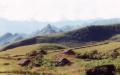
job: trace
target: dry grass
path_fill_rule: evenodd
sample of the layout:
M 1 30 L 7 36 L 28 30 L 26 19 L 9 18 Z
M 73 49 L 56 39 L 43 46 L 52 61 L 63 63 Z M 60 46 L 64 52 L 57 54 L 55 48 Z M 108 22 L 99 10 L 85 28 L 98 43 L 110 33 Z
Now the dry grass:
M 51 69 L 48 67 L 44 66 L 37 68 L 35 67 L 30 70 L 32 72 L 37 72 L 48 73 L 54 75 L 85 75 L 85 69 L 100 65 L 107 64 L 115 64 L 118 68 L 120 65 L 120 59 L 119 59 L 120 57 L 119 57 L 113 61 L 113 59 L 106 59 L 98 60 L 86 61 L 82 59 L 78 59 L 72 56 L 64 55 L 62 54 L 61 50 L 49 50 L 47 55 L 45 55 L 44 59 L 54 60 L 54 59 L 62 57 L 69 59 L 72 63 L 73 64 L 69 66 L 59 67 L 54 67 Z M 39 49 L 43 47 L 43 45 L 37 44 L 33 45 L 18 47 L 13 49 L 7 50 L 9 51 L 0 52 L 0 56 L 4 56 L 8 55 L 12 56 L 19 55 L 25 55 L 25 54 L 35 50 Z M 97 50 L 100 52 L 104 52 L 102 53 L 109 52 L 111 50 L 115 49 L 120 47 L 120 42 L 109 42 L 111 43 L 107 43 L 102 45 L 93 46 L 84 48 L 76 49 L 75 52 L 78 53 L 83 53 L 88 51 Z M 21 66 L 17 65 L 18 61 L 16 60 L 12 60 L 0 59 L 1 63 L 0 61 L 0 71 L 5 71 L 20 70 L 22 69 L 23 70 L 27 68 L 19 67 Z M 8 63 L 11 65 L 4 65 L 4 63 Z M 46 46 L 50 46 L 52 45 L 48 45 Z M 45 45 L 44 46 L 45 48 Z M 9 69 L 6 69 L 7 68 Z

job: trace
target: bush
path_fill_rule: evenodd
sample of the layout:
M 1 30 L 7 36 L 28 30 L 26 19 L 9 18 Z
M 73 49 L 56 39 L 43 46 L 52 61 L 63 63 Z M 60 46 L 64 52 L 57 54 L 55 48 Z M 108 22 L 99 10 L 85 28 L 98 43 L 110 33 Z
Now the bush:
M 28 60 L 29 58 L 31 62 L 30 63 L 28 66 L 30 68 L 34 67 L 32 66 L 38 67 L 42 66 L 44 62 L 44 55 L 45 54 L 41 53 L 42 52 L 38 50 L 37 52 L 37 50 L 32 52 L 31 52 L 27 54 L 26 53 Z
M 37 67 L 42 66 L 44 61 L 43 56 L 44 55 L 37 55 L 39 56 L 35 56 L 35 57 L 31 59 L 31 66 L 36 66 Z
M 53 70 L 56 64 L 56 62 L 54 61 L 48 60 L 50 59 L 45 59 L 44 62 L 44 66 L 48 67 L 49 69 Z
M 62 45 L 52 44 L 46 44 L 48 45 L 43 45 L 43 46 L 39 48 L 42 50 L 54 50 L 65 49 L 66 47 Z
M 10 63 L 5 63 L 2 65 L 10 65 Z
M 86 52 L 82 54 L 79 54 L 75 57 L 79 58 L 84 59 L 102 59 L 102 54 L 97 51 L 98 50 L 94 50 L 90 52 Z
M 98 59 L 97 60 L 103 59 L 112 58 L 114 59 L 117 58 L 120 54 L 117 50 L 113 50 L 109 52 L 105 53 L 101 53 L 96 50 L 94 50 L 90 52 L 87 52 L 79 54 L 76 55 L 76 58 L 87 59 L 96 59 L 94 60 Z
M 117 50 L 113 50 L 110 54 L 110 57 L 114 59 L 118 57 L 120 54 Z

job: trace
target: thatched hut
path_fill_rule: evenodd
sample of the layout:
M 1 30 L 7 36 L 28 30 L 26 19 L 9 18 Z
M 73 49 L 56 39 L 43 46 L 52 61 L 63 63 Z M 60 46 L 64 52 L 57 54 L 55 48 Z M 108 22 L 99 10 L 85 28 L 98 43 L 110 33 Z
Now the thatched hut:
M 25 66 L 29 65 L 30 61 L 29 59 L 23 59 L 19 61 L 19 65 L 21 66 Z
M 70 50 L 66 50 L 65 49 L 64 54 L 69 55 L 75 55 L 76 53 L 72 50 L 74 49 L 68 49 Z
M 59 59 L 56 64 L 56 66 L 61 66 L 70 65 L 71 63 L 68 59 L 64 58 L 60 59 Z
M 47 53 L 47 51 L 45 50 L 38 50 L 37 53 L 40 54 L 46 55 Z

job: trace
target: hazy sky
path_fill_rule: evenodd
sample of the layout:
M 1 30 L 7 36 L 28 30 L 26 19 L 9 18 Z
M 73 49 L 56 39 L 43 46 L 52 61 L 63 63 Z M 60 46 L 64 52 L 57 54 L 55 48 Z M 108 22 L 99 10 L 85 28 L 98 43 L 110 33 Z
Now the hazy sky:
M 0 17 L 3 18 L 10 20 L 16 20 L 20 21 L 29 20 L 46 21 L 52 21 L 52 22 L 64 20 L 73 20 L 84 19 L 101 18 L 113 18 L 120 17 L 120 0 L 0 0 Z
M 70 20 L 81 20 L 88 19 L 105 18 L 120 18 L 120 0 L 0 0 L 0 17 L 1 19 L 5 19 L 9 21 L 9 22 L 12 21 L 12 23 L 3 23 L 8 21 L 0 22 L 0 34 L 4 32 L 13 32 L 18 31 L 16 32 L 24 31 L 22 32 L 32 31 L 32 30 L 34 27 L 35 26 L 33 22 L 35 21 L 46 22 L 54 22 Z M 22 26 L 22 23 L 27 21 L 33 21 L 31 25 L 29 25 L 25 23 Z M 17 20 L 17 24 L 16 22 Z M 21 23 L 19 22 L 23 22 Z M 16 23 L 13 23 L 14 22 Z M 18 24 L 19 23 L 21 24 Z M 29 27 L 31 28 L 28 28 Z M 29 30 L 26 30 L 27 29 Z

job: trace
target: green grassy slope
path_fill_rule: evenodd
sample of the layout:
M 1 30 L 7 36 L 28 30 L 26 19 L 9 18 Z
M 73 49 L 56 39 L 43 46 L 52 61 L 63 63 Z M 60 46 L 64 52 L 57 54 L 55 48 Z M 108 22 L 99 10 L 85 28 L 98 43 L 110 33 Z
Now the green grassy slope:
M 66 55 L 62 54 L 64 49 L 60 49 L 58 48 L 61 47 L 65 48 L 64 47 L 64 46 L 53 44 L 54 45 L 48 44 L 34 44 L 32 45 L 23 46 L 12 49 L 6 51 L 0 52 L 0 57 L 7 57 L 7 56 L 15 58 L 22 58 L 26 57 L 26 54 L 32 51 L 39 49 L 45 49 L 49 52 L 47 53 L 49 54 L 45 55 L 44 59 L 53 60 L 57 59 L 55 58 L 59 58 L 63 57 L 69 59 L 72 63 L 73 64 L 69 66 L 59 67 L 54 67 L 44 66 L 44 65 L 38 68 L 34 68 L 30 69 L 31 68 L 25 68 L 18 65 L 18 60 L 12 60 L 4 59 L 0 58 L 0 72 L 3 71 L 13 71 L 17 70 L 18 71 L 22 69 L 22 70 L 26 70 L 32 72 L 40 72 L 51 73 L 53 75 L 61 75 L 59 74 L 64 75 L 85 75 L 85 71 L 83 71 L 87 68 L 93 67 L 98 65 L 109 64 L 114 64 L 118 69 L 120 65 L 120 59 L 119 59 L 120 57 L 119 57 L 115 59 L 114 60 L 110 58 L 106 59 L 98 60 L 87 61 L 83 59 L 78 59 L 73 56 Z M 108 52 L 117 48 L 120 48 L 120 42 L 108 42 L 110 43 L 106 43 L 97 45 L 92 45 L 84 47 L 81 47 L 74 50 L 77 53 L 82 53 L 89 52 L 93 50 L 96 50 L 100 52 L 104 53 Z M 17 55 L 22 55 L 24 56 L 13 57 Z M 9 63 L 11 65 L 4 65 L 5 63 Z M 65 47 L 66 49 L 64 50 L 66 50 L 69 48 Z M 10 69 L 5 69 L 8 67 Z M 120 51 L 120 49 L 117 50 Z M 13 73 L 12 75 L 14 75 Z

